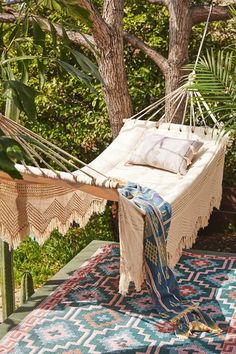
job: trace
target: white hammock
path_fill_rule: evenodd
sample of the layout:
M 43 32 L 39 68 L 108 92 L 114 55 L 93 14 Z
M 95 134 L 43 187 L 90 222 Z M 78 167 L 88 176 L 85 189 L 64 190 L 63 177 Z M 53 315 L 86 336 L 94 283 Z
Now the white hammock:
M 221 196 L 221 187 L 225 152 L 227 137 L 217 128 L 212 129 L 207 128 L 205 118 L 207 114 L 217 126 L 217 121 L 207 105 L 198 92 L 194 91 L 187 91 L 189 82 L 171 94 L 169 98 L 176 103 L 177 107 L 186 99 L 185 116 L 189 105 L 189 119 L 191 126 L 164 123 L 163 107 L 164 99 L 160 100 L 125 122 L 119 135 L 106 150 L 91 163 L 87 165 L 13 121 L 3 116 L 0 117 L 0 127 L 5 134 L 16 139 L 30 157 L 35 166 L 28 166 L 24 163 L 15 166 L 23 176 L 23 180 L 12 180 L 6 173 L 0 172 L 0 232 L 1 238 L 9 243 L 12 248 L 17 247 L 23 238 L 28 234 L 33 235 L 39 243 L 44 242 L 54 228 L 58 228 L 59 232 L 65 233 L 73 220 L 78 222 L 81 226 L 85 225 L 92 213 L 104 211 L 106 200 L 119 201 L 119 194 L 117 188 L 125 185 L 126 181 L 132 181 L 156 190 L 162 197 L 172 205 L 173 211 L 173 217 L 167 247 L 170 266 L 175 265 L 181 255 L 182 249 L 192 245 L 200 228 L 206 226 L 213 207 L 219 208 Z M 138 143 L 144 131 L 157 131 L 161 134 L 167 136 L 197 139 L 205 143 L 185 176 L 181 177 L 173 173 L 145 166 L 126 166 L 127 159 Z M 158 124 L 150 120 L 161 114 Z M 205 125 L 201 127 L 195 127 L 195 123 L 201 121 Z M 53 160 L 53 165 L 46 162 L 47 156 Z M 78 163 L 82 163 L 84 167 L 76 170 Z M 68 169 L 72 167 L 76 169 L 72 174 Z M 58 170 L 53 167 L 56 163 Z M 195 104 L 197 111 L 193 109 Z

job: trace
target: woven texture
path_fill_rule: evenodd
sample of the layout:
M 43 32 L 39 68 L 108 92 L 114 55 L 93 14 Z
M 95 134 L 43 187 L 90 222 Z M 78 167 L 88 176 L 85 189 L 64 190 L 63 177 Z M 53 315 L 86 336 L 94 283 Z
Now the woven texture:
M 197 334 L 189 340 L 182 341 L 175 337 L 173 325 L 165 320 L 160 318 L 154 310 L 149 293 L 144 285 L 140 293 L 134 292 L 132 286 L 128 295 L 124 297 L 118 293 L 119 265 L 119 248 L 115 246 L 107 246 L 76 272 L 36 309 L 27 316 L 23 322 L 5 336 L 0 342 L 0 353 L 29 354 L 55 353 L 74 354 L 124 353 L 173 354 L 193 353 L 198 354 L 217 354 L 236 353 L 236 286 L 236 257 L 201 256 L 185 252 L 176 268 L 181 294 L 188 300 L 197 300 L 205 311 L 213 317 L 223 331 L 219 336 L 206 333 Z
M 170 267 L 177 263 L 183 248 L 191 246 L 195 239 L 199 228 L 207 225 L 211 210 L 215 207 L 219 207 L 221 196 L 221 185 L 223 170 L 226 138 L 219 139 L 216 132 L 209 131 L 206 136 L 203 128 L 196 128 L 194 134 L 188 126 L 181 127 L 183 132 L 179 132 L 180 126 L 174 124 L 168 131 L 168 125 L 162 124 L 158 130 L 158 134 L 179 138 L 203 141 L 204 145 L 198 155 L 194 160 L 186 175 L 181 178 L 173 173 L 144 166 L 127 166 L 126 162 L 145 132 L 153 133 L 157 131 L 155 122 L 137 121 L 130 120 L 126 122 L 119 135 L 111 145 L 89 165 L 111 178 L 99 176 L 93 171 L 93 176 L 97 177 L 95 181 L 80 171 L 76 171 L 72 174 L 64 172 L 55 173 L 50 170 L 17 166 L 20 172 L 24 174 L 24 181 L 12 182 L 5 175 L 0 173 L 0 228 L 1 236 L 15 248 L 28 233 L 32 233 L 40 244 L 48 237 L 51 230 L 56 227 L 64 233 L 69 227 L 72 220 L 78 222 L 81 226 L 85 225 L 92 213 L 104 210 L 105 203 L 104 199 L 111 200 L 118 198 L 117 187 L 119 183 L 112 178 L 134 182 L 142 186 L 146 186 L 158 192 L 172 206 L 173 214 L 167 248 Z M 81 192 L 86 185 L 87 191 L 96 197 Z M 88 166 L 82 170 L 91 172 Z
M 41 244 L 49 237 L 51 231 L 56 228 L 64 234 L 75 219 L 82 227 L 86 224 L 90 217 L 94 212 L 98 213 L 103 211 L 107 202 L 100 199 L 64 186 L 33 184 L 28 184 L 16 182 L 4 181 L 4 184 L 0 182 L 0 230 L 1 238 L 8 242 L 11 247 L 17 247 L 25 236 L 28 234 L 33 237 Z

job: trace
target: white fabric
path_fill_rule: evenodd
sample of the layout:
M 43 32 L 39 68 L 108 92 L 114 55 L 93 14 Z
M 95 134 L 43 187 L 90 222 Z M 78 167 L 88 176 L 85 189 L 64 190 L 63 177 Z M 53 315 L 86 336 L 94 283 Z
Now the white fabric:
M 145 131 L 130 157 L 127 161 L 128 164 L 146 165 L 184 175 L 187 173 L 187 168 L 191 163 L 194 156 L 199 150 L 203 144 L 202 142 L 187 139 L 170 137 L 163 135 L 158 134 L 158 132 L 153 132 Z
M 84 225 L 93 211 L 101 212 L 105 205 L 104 199 L 118 200 L 118 194 L 116 189 L 119 184 L 114 178 L 132 181 L 156 190 L 166 200 L 172 205 L 173 215 L 167 247 L 170 265 L 173 266 L 178 260 L 184 247 L 190 247 L 194 241 L 199 228 L 206 225 L 213 207 L 219 207 L 221 196 L 221 184 L 225 149 L 227 138 L 219 139 L 215 133 L 210 131 L 205 136 L 203 128 L 196 128 L 195 133 L 191 131 L 190 127 L 184 126 L 181 133 L 178 125 L 171 125 L 170 131 L 165 123 L 159 127 L 158 133 L 170 136 L 203 141 L 204 145 L 185 176 L 180 178 L 174 173 L 143 166 L 126 166 L 126 162 L 145 131 L 156 132 L 156 123 L 152 122 L 128 120 L 125 124 L 116 140 L 100 155 L 90 164 L 94 168 L 111 177 L 111 179 L 99 176 L 95 181 L 80 171 L 76 171 L 72 174 L 63 172 L 55 173 L 46 169 L 40 170 L 36 167 L 28 168 L 18 165 L 18 170 L 24 174 L 24 181 L 13 181 L 4 173 L 0 173 L 0 235 L 15 248 L 28 232 L 32 232 L 37 240 L 41 242 L 47 238 L 51 230 L 57 226 L 63 233 L 68 229 L 72 220 Z M 88 166 L 83 170 L 91 172 Z M 97 197 L 90 195 L 82 192 L 89 192 Z M 98 177 L 93 171 L 94 177 Z
M 145 272 L 143 260 L 143 245 L 144 225 L 144 221 L 143 216 L 140 212 L 140 210 L 136 209 L 133 203 L 126 198 L 120 194 L 119 209 L 119 220 L 120 242 L 120 273 L 119 292 L 124 295 L 128 292 L 128 288 L 131 281 L 134 281 L 135 287 L 137 291 L 141 291 L 141 286 L 145 278 Z
M 169 124 L 162 124 L 157 130 L 155 122 L 135 120 L 128 120 L 125 124 L 116 140 L 95 160 L 91 163 L 93 167 L 101 170 L 110 176 L 124 179 L 135 182 L 153 189 L 157 191 L 162 197 L 172 205 L 173 214 L 167 244 L 167 250 L 169 261 L 169 265 L 172 267 L 177 263 L 182 253 L 182 249 L 191 247 L 195 240 L 199 229 L 207 225 L 213 207 L 219 208 L 222 191 L 222 181 L 224 161 L 227 140 L 227 136 L 219 137 L 217 132 L 210 129 L 206 132 L 204 128 L 200 127 L 196 127 L 194 133 L 189 126 L 182 126 L 173 123 L 168 131 Z M 195 158 L 186 175 L 181 177 L 170 172 L 140 165 L 127 166 L 125 162 L 127 161 L 138 143 L 144 131 L 148 131 L 153 132 L 158 131 L 159 134 L 175 137 L 185 138 L 191 140 L 199 140 L 205 143 Z M 143 260 L 136 258 L 137 263 Z

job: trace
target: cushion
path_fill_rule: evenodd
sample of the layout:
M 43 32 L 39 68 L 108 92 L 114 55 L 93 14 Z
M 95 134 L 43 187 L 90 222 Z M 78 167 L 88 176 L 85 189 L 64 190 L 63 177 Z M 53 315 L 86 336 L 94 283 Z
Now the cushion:
M 142 137 L 140 141 L 136 146 L 129 159 L 127 162 L 129 164 L 146 165 L 166 170 L 183 175 L 186 174 L 188 165 L 190 165 L 194 156 L 199 150 L 203 144 L 202 142 L 195 140 L 176 138 L 160 135 L 152 132 L 145 132 Z

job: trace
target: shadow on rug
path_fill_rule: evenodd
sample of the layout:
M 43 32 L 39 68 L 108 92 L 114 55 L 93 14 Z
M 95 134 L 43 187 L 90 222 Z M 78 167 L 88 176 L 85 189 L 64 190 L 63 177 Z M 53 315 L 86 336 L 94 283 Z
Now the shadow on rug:
M 92 353 L 162 353 L 192 353 L 223 353 L 236 353 L 236 257 L 224 257 L 184 253 L 175 269 L 180 285 L 182 296 L 187 299 L 195 300 L 201 303 L 201 308 L 213 317 L 223 332 L 219 335 L 214 335 L 207 333 L 197 333 L 188 340 L 182 341 L 176 338 L 172 324 L 159 317 L 153 308 L 152 302 L 145 285 L 140 293 L 136 293 L 131 285 L 129 293 L 125 298 L 118 293 L 119 273 L 119 249 L 117 245 L 110 245 L 102 248 L 38 307 L 0 341 L 0 353 L 14 353 L 18 354 L 39 353 L 60 353 L 69 354 Z

